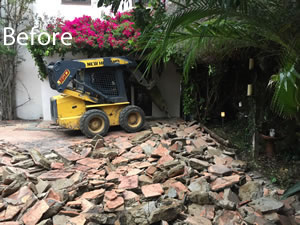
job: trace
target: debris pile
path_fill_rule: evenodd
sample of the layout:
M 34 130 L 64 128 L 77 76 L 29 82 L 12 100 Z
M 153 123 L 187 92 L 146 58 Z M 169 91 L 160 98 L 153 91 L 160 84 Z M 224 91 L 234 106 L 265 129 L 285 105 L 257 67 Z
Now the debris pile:
M 202 130 L 198 124 L 178 122 L 166 124 L 158 123 L 150 129 L 134 134 L 121 133 L 108 135 L 104 138 L 96 136 L 92 141 L 60 149 L 54 149 L 48 152 L 41 152 L 36 149 L 21 149 L 0 140 L 0 176 L 1 180 L 0 189 L 0 225 L 65 225 L 94 225 L 98 224 L 121 225 L 171 224 L 178 225 L 188 224 L 193 225 L 208 225 L 253 224 L 266 225 L 276 224 L 289 225 L 300 224 L 300 202 L 297 195 L 282 201 L 279 200 L 283 192 L 275 188 L 271 188 L 254 173 L 247 172 L 247 164 L 235 158 L 235 153 L 227 150 L 222 150 L 218 143 Z

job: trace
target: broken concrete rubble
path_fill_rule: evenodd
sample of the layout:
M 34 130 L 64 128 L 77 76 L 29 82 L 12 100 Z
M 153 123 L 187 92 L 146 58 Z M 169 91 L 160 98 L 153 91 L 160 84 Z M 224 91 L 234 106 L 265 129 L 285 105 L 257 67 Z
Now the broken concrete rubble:
M 203 131 L 197 123 L 174 122 L 168 124 L 158 123 L 148 129 L 135 134 L 130 134 L 119 132 L 105 137 L 97 136 L 93 140 L 67 147 L 46 151 L 40 151 L 36 149 L 28 151 L 0 141 L 1 164 L 0 169 L 0 193 L 2 197 L 0 201 L 0 225 L 62 225 L 66 224 L 87 225 L 105 224 L 118 225 L 141 225 L 154 224 L 195 225 L 202 224 L 207 225 L 248 224 L 298 224 L 300 219 L 300 202 L 298 198 L 292 198 L 282 201 L 274 198 L 282 191 L 267 186 L 246 172 L 247 163 L 236 159 L 234 152 L 224 151 L 216 141 Z M 264 196 L 264 189 L 277 194 Z

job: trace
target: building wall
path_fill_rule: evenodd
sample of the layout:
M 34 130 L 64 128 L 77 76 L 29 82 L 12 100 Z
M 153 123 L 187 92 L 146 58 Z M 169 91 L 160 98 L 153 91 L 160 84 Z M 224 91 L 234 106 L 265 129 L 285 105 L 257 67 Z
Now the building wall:
M 17 107 L 17 117 L 21 119 L 38 119 L 42 118 L 45 120 L 51 120 L 50 109 L 50 97 L 59 94 L 50 88 L 48 80 L 40 81 L 37 68 L 27 48 L 22 48 L 21 53 L 24 60 L 19 65 L 16 83 L 16 89 Z M 88 15 L 94 17 L 94 18 L 110 14 L 110 8 L 97 8 L 97 4 L 98 0 L 92 0 L 92 6 L 80 5 L 67 5 L 61 4 L 61 0 L 53 0 L 49 1 L 45 0 L 37 0 L 33 6 L 33 11 L 42 17 L 46 15 L 49 17 L 62 17 L 65 19 L 74 19 L 75 17 L 79 17 L 83 15 Z M 163 75 L 160 80 L 158 85 L 161 90 L 163 96 L 167 102 L 168 107 L 170 111 L 171 116 L 179 117 L 180 97 L 180 78 L 172 65 L 168 65 Z M 164 117 L 165 115 L 153 104 L 153 117 Z M 64 59 L 86 58 L 81 55 L 73 56 L 69 54 Z M 47 63 L 59 60 L 59 57 L 46 58 Z M 130 4 L 125 4 L 123 9 L 119 11 L 125 11 L 132 7 Z
M 180 87 L 180 74 L 176 71 L 176 67 L 172 63 L 168 63 L 161 76 L 157 83 L 157 85 L 160 91 L 162 96 L 166 102 L 169 114 L 169 115 L 159 110 L 157 106 L 154 104 L 152 104 L 152 116 L 155 117 L 168 117 L 166 116 L 175 117 L 180 117 L 180 98 L 181 94 Z

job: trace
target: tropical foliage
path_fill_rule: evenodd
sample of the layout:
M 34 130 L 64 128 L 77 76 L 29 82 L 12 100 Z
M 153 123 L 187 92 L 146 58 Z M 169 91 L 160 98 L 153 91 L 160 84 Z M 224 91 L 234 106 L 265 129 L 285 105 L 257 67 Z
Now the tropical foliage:
M 278 60 L 278 74 L 272 77 L 275 88 L 275 94 L 273 100 L 273 105 L 276 111 L 287 116 L 297 116 L 299 113 L 299 79 L 300 29 L 299 24 L 300 16 L 299 4 L 294 1 L 272 0 L 268 1 L 264 0 L 249 1 L 223 0 L 188 0 L 174 2 L 178 9 L 161 24 L 152 26 L 147 34 L 143 35 L 140 41 L 140 46 L 146 46 L 145 49 L 151 49 L 150 54 L 146 54 L 146 58 L 149 70 L 153 64 L 160 64 L 169 60 L 171 55 L 176 57 L 179 53 L 182 63 L 185 82 L 189 79 L 190 69 L 195 66 L 200 59 L 212 53 L 216 53 L 220 56 L 227 56 L 238 49 L 243 49 L 252 48 L 259 49 L 260 56 L 271 56 Z
M 132 23 L 132 15 L 128 12 L 123 13 L 117 13 L 115 17 L 106 16 L 104 20 L 98 19 L 93 19 L 89 16 L 83 16 L 70 21 L 71 20 L 65 20 L 58 18 L 52 23 L 48 23 L 46 26 L 46 31 L 53 39 L 53 33 L 59 33 L 54 37 L 58 39 L 55 46 L 51 42 L 47 45 L 40 45 L 36 40 L 34 45 L 28 45 L 29 50 L 33 56 L 39 68 L 41 78 L 46 78 L 46 69 L 43 60 L 44 56 L 51 56 L 56 53 L 62 56 L 68 52 L 73 54 L 82 53 L 90 57 L 97 54 L 105 55 L 120 54 L 126 54 L 135 48 L 137 39 L 140 35 L 139 29 L 136 29 L 133 21 Z M 62 35 L 67 32 L 72 33 L 72 40 L 70 41 L 71 45 L 64 45 L 61 41 Z M 34 36 L 37 40 L 38 35 Z

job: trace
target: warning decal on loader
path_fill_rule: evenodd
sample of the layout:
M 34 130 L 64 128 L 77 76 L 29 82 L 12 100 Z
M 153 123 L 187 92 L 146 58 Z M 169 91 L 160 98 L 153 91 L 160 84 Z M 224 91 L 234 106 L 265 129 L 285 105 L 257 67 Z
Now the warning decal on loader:
M 68 69 L 66 69 L 57 82 L 58 85 L 62 85 L 68 77 L 70 74 L 70 70 Z
M 86 60 L 80 60 L 80 62 L 84 63 L 86 67 L 87 68 L 91 68 L 100 67 L 104 66 L 104 59 L 102 58 L 98 59 L 94 59 Z

